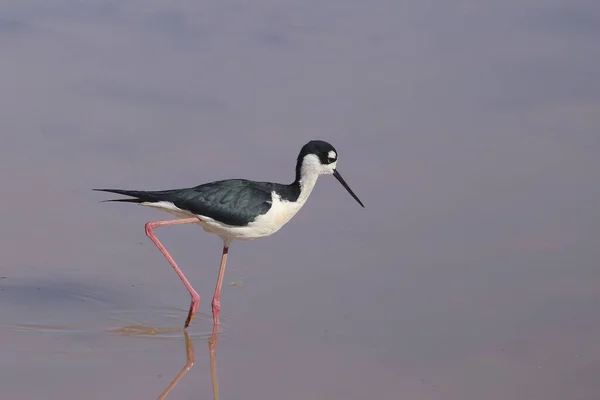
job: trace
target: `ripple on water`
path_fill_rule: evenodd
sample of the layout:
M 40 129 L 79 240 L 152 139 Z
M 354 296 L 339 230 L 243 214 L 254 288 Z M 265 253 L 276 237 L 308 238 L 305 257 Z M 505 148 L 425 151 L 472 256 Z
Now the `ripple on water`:
M 164 307 L 157 306 L 140 309 L 116 309 L 109 312 L 104 321 L 98 321 L 92 326 L 88 324 L 70 324 L 18 323 L 5 327 L 24 334 L 21 341 L 17 341 L 10 351 L 19 353 L 30 352 L 49 354 L 82 355 L 98 353 L 132 351 L 143 351 L 149 349 L 150 344 L 149 340 L 165 340 L 180 339 L 184 337 L 183 323 L 187 314 L 187 309 L 172 307 Z M 197 313 L 192 324 L 187 330 L 189 337 L 198 340 L 207 340 L 212 334 L 212 315 L 201 313 Z M 29 333 L 34 334 L 33 339 L 24 337 Z M 223 325 L 218 335 L 223 337 Z M 157 325 L 148 321 L 160 321 Z
M 96 326 L 82 326 L 63 324 L 23 323 L 13 324 L 13 329 L 26 332 L 33 331 L 44 333 L 83 334 L 93 334 L 110 333 L 120 335 L 158 338 L 157 339 L 181 337 L 183 330 L 183 322 L 187 313 L 187 309 L 172 307 L 164 307 L 156 306 L 143 309 L 120 309 L 112 310 L 107 317 L 109 323 Z M 189 337 L 209 337 L 212 332 L 212 316 L 204 313 L 197 313 L 188 331 Z M 166 319 L 171 321 L 159 325 L 155 325 L 148 322 L 153 320 L 163 321 Z M 197 331 L 197 327 L 205 328 L 205 331 Z
M 151 346 L 149 340 L 183 339 L 183 324 L 188 313 L 188 308 L 159 305 L 130 305 L 143 300 L 133 298 L 125 291 L 116 291 L 110 286 L 94 285 L 57 279 L 45 280 L 4 279 L 0 283 L 0 302 L 4 305 L 0 311 L 0 335 L 8 340 L 10 335 L 11 346 L 0 350 L 3 352 L 49 354 L 68 354 L 72 355 L 119 351 L 134 351 L 143 350 Z M 192 324 L 186 331 L 192 339 L 207 339 L 212 333 L 212 316 L 204 313 L 197 313 Z M 227 326 L 227 319 L 221 321 Z M 223 326 L 220 330 L 220 336 L 223 331 Z
M 183 332 L 183 324 L 187 315 L 188 309 L 176 307 L 150 307 L 143 310 L 115 310 L 110 318 L 114 321 L 118 321 L 120 326 L 110 329 L 110 332 L 121 335 L 153 338 L 158 339 L 167 339 L 181 336 Z M 213 320 L 211 315 L 199 312 L 195 316 L 191 325 L 187 330 L 191 338 L 208 338 L 212 333 Z M 148 323 L 148 321 L 156 321 L 160 321 L 169 320 L 158 326 Z M 226 320 L 222 319 L 221 323 L 226 325 Z M 203 331 L 198 331 L 199 327 Z

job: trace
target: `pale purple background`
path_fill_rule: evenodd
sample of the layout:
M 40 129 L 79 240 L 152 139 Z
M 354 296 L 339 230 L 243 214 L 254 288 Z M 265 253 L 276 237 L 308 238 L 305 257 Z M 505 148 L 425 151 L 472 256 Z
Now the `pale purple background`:
M 289 225 L 269 239 L 232 245 L 222 301 L 223 328 L 216 357 L 222 399 L 293 399 L 596 400 L 600 395 L 600 249 L 600 3 L 595 0 L 280 1 L 0 0 L 0 176 L 2 196 L 0 235 L 0 397 L 15 399 L 155 399 L 185 363 L 185 347 L 181 328 L 190 298 L 165 260 L 144 235 L 143 224 L 169 215 L 132 205 L 97 203 L 111 196 L 90 191 L 95 187 L 162 189 L 190 186 L 216 179 L 233 177 L 290 182 L 299 147 L 314 137 L 330 141 L 340 152 L 339 170 L 367 207 L 362 210 L 332 177 L 322 177 L 307 204 Z M 158 233 L 202 296 L 201 313 L 190 328 L 198 363 L 171 393 L 169 400 L 212 397 L 206 340 L 211 324 L 209 306 L 220 257 L 220 240 L 195 227 L 177 227 Z M 122 336 L 111 331 L 131 324 L 168 330 L 157 336 Z

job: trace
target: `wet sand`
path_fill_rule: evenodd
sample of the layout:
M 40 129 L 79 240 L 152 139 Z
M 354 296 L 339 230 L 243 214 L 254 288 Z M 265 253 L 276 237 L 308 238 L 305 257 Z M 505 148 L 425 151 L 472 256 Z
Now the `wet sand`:
M 367 4 L 256 3 L 208 2 L 200 10 L 182 4 L 33 2 L 27 5 L 10 0 L 0 28 L 0 176 L 3 205 L 0 212 L 0 397 L 13 399 L 181 399 L 202 398 L 293 399 L 596 400 L 600 393 L 600 318 L 600 284 L 598 152 L 600 148 L 597 73 L 599 32 L 585 15 L 599 15 L 600 7 L 553 2 L 535 10 L 516 2 L 443 2 L 419 3 L 374 1 Z M 299 148 L 313 137 L 330 141 L 340 153 L 339 170 L 367 207 L 362 210 L 332 177 L 321 178 L 304 209 L 274 237 L 231 245 L 222 298 L 222 328 L 213 333 L 210 304 L 220 258 L 220 240 L 194 226 L 166 228 L 156 232 L 201 295 L 200 312 L 185 335 L 182 329 L 190 299 L 177 277 L 144 233 L 144 223 L 169 217 L 155 210 L 124 204 L 98 203 L 108 196 L 90 190 L 95 187 L 167 189 L 232 177 L 289 182 Z

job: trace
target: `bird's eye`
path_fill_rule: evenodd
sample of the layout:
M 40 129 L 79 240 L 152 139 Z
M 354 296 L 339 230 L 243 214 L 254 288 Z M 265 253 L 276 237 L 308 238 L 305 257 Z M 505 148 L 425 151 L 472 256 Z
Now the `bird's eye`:
M 327 162 L 330 164 L 336 161 L 337 159 L 337 155 L 335 151 L 332 150 L 328 152 L 327 157 Z

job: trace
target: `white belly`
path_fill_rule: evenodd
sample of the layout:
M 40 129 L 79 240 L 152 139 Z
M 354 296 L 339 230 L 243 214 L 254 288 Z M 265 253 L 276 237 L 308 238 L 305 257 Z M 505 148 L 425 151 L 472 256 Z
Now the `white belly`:
M 146 203 L 140 203 L 143 205 L 163 210 L 179 218 L 199 217 L 198 224 L 202 226 L 205 231 L 216 234 L 228 241 L 237 240 L 250 240 L 259 238 L 269 236 L 276 232 L 292 218 L 299 210 L 302 206 L 302 203 L 297 203 L 282 201 L 279 196 L 274 193 L 272 195 L 272 204 L 267 213 L 260 215 L 246 226 L 236 226 L 225 224 L 203 215 L 197 215 L 177 207 L 172 203 L 168 202 Z

